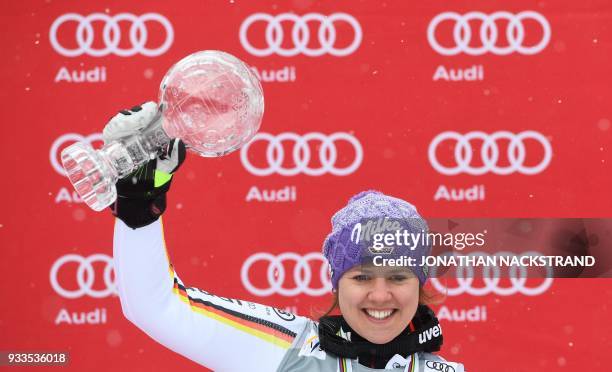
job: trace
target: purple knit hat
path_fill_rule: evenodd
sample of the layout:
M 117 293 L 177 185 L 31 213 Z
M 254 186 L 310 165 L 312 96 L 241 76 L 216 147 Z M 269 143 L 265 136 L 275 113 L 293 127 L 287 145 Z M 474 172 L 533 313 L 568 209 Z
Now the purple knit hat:
M 330 265 L 332 286 L 337 289 L 339 280 L 345 272 L 355 266 L 365 262 L 378 254 L 367 248 L 363 243 L 355 242 L 354 230 L 357 224 L 362 224 L 366 221 L 379 220 L 385 218 L 401 222 L 402 229 L 406 230 L 411 233 L 428 233 L 427 223 L 418 213 L 413 205 L 403 200 L 389 196 L 374 190 L 368 190 L 357 194 L 351 198 L 346 206 L 335 213 L 331 220 L 332 224 L 332 232 L 326 237 L 323 247 L 323 253 Z M 424 244 L 411 248 L 404 246 L 397 246 L 393 248 L 392 253 L 384 253 L 384 258 L 397 258 L 401 256 L 410 257 L 420 263 L 421 257 L 429 255 L 431 251 L 431 245 Z M 416 265 L 409 267 L 418 279 L 421 286 L 425 284 L 427 278 L 428 268 Z

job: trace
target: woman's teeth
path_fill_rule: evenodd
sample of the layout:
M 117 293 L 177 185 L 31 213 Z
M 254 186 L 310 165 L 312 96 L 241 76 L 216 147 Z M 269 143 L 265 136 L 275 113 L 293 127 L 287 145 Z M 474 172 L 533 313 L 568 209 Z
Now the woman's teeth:
M 379 310 L 375 310 L 365 309 L 365 312 L 370 316 L 377 319 L 381 320 L 386 318 L 390 316 L 393 312 L 393 310 L 385 310 L 383 311 Z

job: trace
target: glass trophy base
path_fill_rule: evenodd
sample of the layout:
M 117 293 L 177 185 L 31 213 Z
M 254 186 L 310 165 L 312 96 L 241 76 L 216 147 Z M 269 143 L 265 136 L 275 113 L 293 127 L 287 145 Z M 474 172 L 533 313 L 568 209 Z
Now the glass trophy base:
M 117 196 L 115 185 L 117 177 L 113 175 L 109 165 L 103 159 L 91 146 L 85 143 L 76 143 L 63 150 L 61 159 L 64 168 L 70 181 L 83 201 L 91 208 L 96 211 L 100 211 L 112 204 Z

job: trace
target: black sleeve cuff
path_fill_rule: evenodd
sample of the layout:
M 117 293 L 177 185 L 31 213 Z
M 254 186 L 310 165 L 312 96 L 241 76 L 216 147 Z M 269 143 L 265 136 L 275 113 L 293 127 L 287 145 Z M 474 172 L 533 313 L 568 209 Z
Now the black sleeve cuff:
M 162 192 L 162 194 L 153 199 L 131 198 L 118 197 L 116 201 L 109 207 L 114 215 L 121 220 L 128 226 L 133 229 L 146 226 L 152 223 L 158 219 L 166 209 L 166 194 Z

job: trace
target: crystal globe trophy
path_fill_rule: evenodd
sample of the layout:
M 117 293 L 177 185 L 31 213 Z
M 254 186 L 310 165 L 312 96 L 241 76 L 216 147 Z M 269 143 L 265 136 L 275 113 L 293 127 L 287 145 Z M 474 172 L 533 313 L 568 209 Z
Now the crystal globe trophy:
M 219 51 L 201 51 L 188 56 L 171 67 L 161 82 L 159 96 L 159 110 L 153 121 L 138 133 L 104 145 L 101 149 L 95 150 L 87 143 L 75 143 L 62 151 L 61 158 L 65 170 L 70 181 L 83 201 L 94 210 L 100 211 L 114 202 L 117 196 L 115 183 L 130 174 L 148 161 L 158 156 L 173 138 L 179 138 L 185 143 L 188 150 L 204 157 L 216 157 L 225 155 L 238 149 L 252 138 L 260 127 L 264 109 L 263 92 L 259 81 L 247 65 L 232 55 Z

